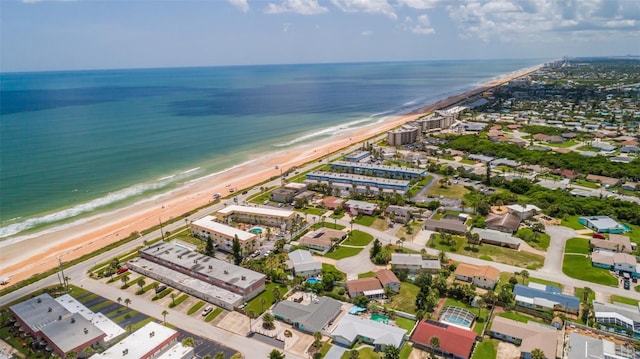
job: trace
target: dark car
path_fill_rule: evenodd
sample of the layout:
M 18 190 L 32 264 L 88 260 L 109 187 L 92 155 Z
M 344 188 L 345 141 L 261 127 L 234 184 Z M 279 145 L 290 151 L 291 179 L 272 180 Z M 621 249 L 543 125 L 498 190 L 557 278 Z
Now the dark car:
M 629 290 L 630 288 L 630 281 L 628 280 L 624 280 L 624 284 L 623 285 L 624 289 Z
M 155 289 L 156 294 L 158 294 L 167 289 L 167 286 L 166 285 L 163 285 L 159 286 L 159 287 Z

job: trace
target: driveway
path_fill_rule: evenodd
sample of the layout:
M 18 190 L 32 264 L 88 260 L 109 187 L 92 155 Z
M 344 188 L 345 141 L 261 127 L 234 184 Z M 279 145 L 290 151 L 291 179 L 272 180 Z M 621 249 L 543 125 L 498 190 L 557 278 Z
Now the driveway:
M 562 226 L 546 226 L 546 232 L 550 237 L 550 244 L 547 250 L 544 265 L 539 271 L 549 273 L 562 273 L 562 268 L 564 249 L 566 240 L 577 236 L 574 229 Z

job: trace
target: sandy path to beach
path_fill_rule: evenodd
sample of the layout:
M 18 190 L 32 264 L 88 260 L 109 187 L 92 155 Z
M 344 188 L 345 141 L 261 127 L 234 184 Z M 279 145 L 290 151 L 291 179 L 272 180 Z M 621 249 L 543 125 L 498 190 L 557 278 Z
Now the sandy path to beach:
M 134 231 L 140 231 L 158 224 L 159 220 L 166 221 L 209 203 L 214 193 L 228 194 L 228 184 L 240 191 L 280 174 L 280 170 L 275 170 L 275 166 L 286 169 L 306 163 L 392 129 L 407 122 L 412 121 L 429 112 L 452 105 L 500 84 L 534 71 L 539 67 L 526 69 L 487 84 L 474 90 L 448 98 L 408 114 L 391 118 L 382 123 L 345 133 L 328 140 L 322 140 L 294 148 L 269 154 L 266 158 L 197 181 L 162 196 L 154 201 L 145 201 L 93 218 L 88 221 L 36 237 L 1 247 L 0 254 L 0 276 L 11 276 L 12 284 L 56 266 L 59 256 L 66 262 L 126 237 Z

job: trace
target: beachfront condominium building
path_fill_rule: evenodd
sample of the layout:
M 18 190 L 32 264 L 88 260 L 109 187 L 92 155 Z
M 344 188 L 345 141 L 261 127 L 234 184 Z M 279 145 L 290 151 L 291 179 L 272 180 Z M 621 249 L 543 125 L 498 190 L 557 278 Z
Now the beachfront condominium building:
M 171 242 L 160 242 L 140 250 L 140 257 L 147 260 L 206 282 L 217 287 L 227 290 L 240 295 L 246 300 L 253 298 L 265 289 L 266 275 L 201 254 L 184 244 L 173 241 Z
M 387 144 L 390 146 L 399 146 L 416 142 L 420 133 L 420 128 L 415 126 L 408 125 L 404 125 L 397 129 L 387 132 Z
M 424 117 L 417 120 L 415 122 L 416 125 L 419 126 L 422 132 L 429 132 L 438 131 L 449 128 L 453 125 L 455 121 L 453 117 L 451 116 L 446 117 L 430 115 L 431 116 Z
M 296 215 L 293 211 L 277 209 L 257 207 L 252 207 L 235 205 L 231 205 L 217 212 L 219 221 L 229 224 L 232 222 L 238 222 L 254 224 L 261 224 L 269 226 L 279 227 L 283 230 L 290 227 L 293 222 Z
M 379 164 L 338 161 L 330 162 L 330 167 L 333 171 L 368 176 L 380 177 L 396 179 L 412 180 L 413 179 L 418 180 L 423 178 L 427 175 L 427 171 L 425 169 L 404 167 L 383 165 Z
M 340 173 L 320 171 L 314 171 L 307 174 L 305 182 L 311 185 L 321 183 L 328 184 L 332 186 L 332 187 L 337 184 L 342 184 L 347 185 L 343 188 L 349 192 L 349 187 L 358 186 L 362 187 L 362 189 L 375 193 L 387 190 L 391 192 L 395 191 L 400 194 L 406 193 L 409 189 L 410 181 L 406 180 L 400 180 L 366 176 L 344 173 Z
M 244 231 L 215 221 L 217 217 L 211 216 L 206 216 L 198 220 L 190 223 L 190 230 L 192 235 L 203 240 L 212 239 L 217 249 L 231 254 L 234 239 L 238 238 L 240 244 L 242 249 L 243 253 L 249 253 L 255 250 L 258 245 L 257 241 L 258 237 L 256 234 Z

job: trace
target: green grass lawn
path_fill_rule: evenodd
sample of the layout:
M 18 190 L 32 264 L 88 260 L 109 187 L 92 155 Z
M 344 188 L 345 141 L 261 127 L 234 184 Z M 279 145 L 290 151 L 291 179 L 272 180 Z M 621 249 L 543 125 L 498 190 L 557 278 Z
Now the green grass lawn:
M 388 303 L 389 307 L 398 310 L 409 313 L 414 314 L 416 313 L 415 299 L 419 291 L 419 287 L 413 284 L 402 282 L 400 285 L 400 292 L 392 297 L 390 302 Z
M 205 322 L 210 322 L 223 312 L 223 309 L 221 308 L 216 307 L 214 310 L 205 317 Z
M 362 348 L 358 349 L 359 353 L 358 359 L 380 359 L 380 355 L 373 350 L 372 348 L 368 347 L 360 347 Z M 348 359 L 350 358 L 349 353 L 350 350 L 346 350 L 341 357 L 341 359 Z
M 365 226 L 371 226 L 374 222 L 376 217 L 367 215 L 360 215 L 355 219 L 354 223 L 359 224 Z
M 299 208 L 301 209 L 294 208 L 294 211 L 302 213 L 305 213 L 313 215 L 321 216 L 327 212 L 325 209 L 312 207 L 309 207 L 305 208 Z
M 472 248 L 468 247 L 466 238 L 459 236 L 453 236 L 456 240 L 456 246 L 451 246 L 440 242 L 439 235 L 435 235 L 435 239 L 429 241 L 429 247 L 448 252 L 454 252 L 468 256 L 497 262 L 517 266 L 524 268 L 533 270 L 542 267 L 544 263 L 544 257 L 533 253 L 522 251 L 518 251 L 506 248 L 485 244 L 481 245 L 477 245 Z
M 413 349 L 413 347 L 406 342 L 405 343 L 401 349 L 400 354 L 400 359 L 408 359 Z
M 578 222 L 578 216 L 567 216 L 561 220 L 561 225 L 567 227 L 578 230 L 584 229 L 587 228 Z
M 640 293 L 640 285 L 638 285 L 634 287 L 634 289 L 635 291 Z
M 373 236 L 367 233 L 357 230 L 353 230 L 346 240 L 341 243 L 341 245 L 361 246 L 365 246 L 369 244 L 373 240 Z
M 557 144 L 555 143 L 547 143 L 545 144 L 550 147 L 563 148 L 567 148 L 575 145 L 579 142 L 573 140 L 569 140 L 562 143 Z
M 361 248 L 357 247 L 356 248 L 352 247 L 346 247 L 338 246 L 324 256 L 326 257 L 338 260 L 341 259 L 350 257 L 356 255 L 361 252 L 364 248 L 360 247 Z
M 612 303 L 617 302 L 633 306 L 637 306 L 640 301 L 639 299 L 636 299 L 624 297 L 616 295 L 611 295 L 610 298 L 610 302 Z
M 285 285 L 274 283 L 267 283 L 264 291 L 250 301 L 245 309 L 245 311 L 250 309 L 253 310 L 256 315 L 260 315 L 270 307 L 273 303 L 273 288 L 280 288 L 280 292 L 283 296 L 287 291 L 287 286 Z M 264 309 L 261 304 L 261 298 L 265 299 Z
M 538 318 L 535 318 L 521 314 L 514 312 L 504 312 L 499 314 L 500 317 L 502 317 L 516 321 L 524 323 L 531 321 L 542 324 L 548 324 Z
M 189 296 L 188 294 L 184 294 L 182 295 L 171 302 L 169 304 L 169 308 L 173 308 L 178 306 L 182 303 L 187 299 L 189 298 Z
M 190 315 L 194 314 L 196 312 L 200 309 L 205 305 L 205 302 L 203 301 L 199 301 L 199 302 L 195 304 L 188 310 L 187 314 Z
M 600 188 L 599 184 L 592 182 L 580 179 L 577 179 L 573 182 L 577 185 L 589 188 L 596 189 Z
M 565 248 L 565 253 L 571 253 L 590 254 L 589 242 L 590 244 L 589 239 L 581 238 L 571 238 L 566 241 Z
M 481 334 L 484 327 L 487 322 L 489 314 L 489 310 L 485 308 L 481 309 L 479 317 L 478 314 L 478 308 L 471 307 L 471 306 L 464 302 L 456 300 L 452 298 L 447 298 L 445 302 L 443 307 L 449 306 L 453 306 L 460 307 L 467 310 L 473 314 L 476 318 L 473 329 L 471 329 L 479 335 Z
M 546 285 L 550 285 L 555 286 L 561 289 L 562 290 L 563 289 L 563 285 L 557 282 L 550 281 L 538 278 L 532 277 L 531 276 L 528 280 L 528 282 L 532 282 Z
M 442 187 L 438 184 L 436 184 L 427 191 L 426 195 L 431 195 L 437 198 L 440 196 L 451 198 L 461 199 L 465 194 L 469 193 L 469 190 L 459 185 L 450 185 L 445 188 Z
M 369 272 L 367 272 L 358 274 L 358 278 L 364 278 L 375 277 L 375 273 L 371 271 Z
M 475 349 L 473 353 L 472 359 L 495 359 L 497 355 L 498 341 L 493 339 L 485 339 L 476 345 Z
M 412 234 L 408 234 L 408 227 L 404 225 L 401 226 L 395 234 L 396 238 L 400 238 L 404 237 L 406 241 L 410 241 L 417 235 L 424 223 L 422 220 L 414 220 L 410 225 L 410 229 L 411 227 Z
M 527 244 L 534 248 L 546 251 L 549 246 L 550 240 L 550 236 L 545 233 L 537 233 L 538 238 L 536 241 L 532 240 L 527 241 Z M 530 228 L 524 228 L 517 231 L 516 237 L 521 238 L 531 238 L 534 231 Z
M 618 280 L 610 274 L 608 270 L 601 268 L 597 268 L 592 266 L 590 258 L 582 255 L 577 255 L 565 254 L 563 262 L 563 273 L 570 277 L 595 283 L 606 285 L 615 286 L 618 284 Z
M 475 165 L 476 163 L 476 161 L 464 158 L 459 161 L 459 162 L 464 164 Z
M 327 342 L 323 342 L 323 345 L 319 352 L 319 357 L 320 359 L 325 357 L 325 356 L 332 346 L 333 345 Z
M 405 329 L 408 333 L 412 330 L 416 323 L 416 321 L 409 319 L 397 316 L 396 316 L 395 320 L 396 326 Z
M 575 296 L 577 296 L 583 302 L 584 288 L 575 287 Z M 593 291 L 591 291 L 588 298 L 587 297 L 587 302 L 591 303 L 592 302 L 595 300 L 595 292 Z
M 312 229 L 310 230 L 315 230 L 319 228 L 324 227 L 339 230 L 341 230 L 345 228 L 345 226 L 336 224 L 337 223 L 329 222 L 321 222 L 313 224 L 310 228 Z

